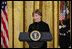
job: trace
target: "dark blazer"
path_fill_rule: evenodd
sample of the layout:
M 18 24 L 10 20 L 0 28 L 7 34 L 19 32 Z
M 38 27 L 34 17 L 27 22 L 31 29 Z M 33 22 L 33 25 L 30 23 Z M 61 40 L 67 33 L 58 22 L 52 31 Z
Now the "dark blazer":
M 50 32 L 50 30 L 48 24 L 44 23 L 46 22 L 41 21 L 39 22 L 35 22 L 32 24 L 30 24 L 28 31 L 29 32 L 33 32 L 31 31 L 36 30 L 40 32 Z M 43 44 L 41 48 L 47 48 L 47 42 L 42 42 Z M 34 43 L 35 44 L 37 42 L 28 42 L 30 43 Z M 30 45 L 29 46 L 31 49 Z M 39 41 L 38 43 L 40 43 Z M 37 46 L 38 46 L 38 45 L 37 44 Z

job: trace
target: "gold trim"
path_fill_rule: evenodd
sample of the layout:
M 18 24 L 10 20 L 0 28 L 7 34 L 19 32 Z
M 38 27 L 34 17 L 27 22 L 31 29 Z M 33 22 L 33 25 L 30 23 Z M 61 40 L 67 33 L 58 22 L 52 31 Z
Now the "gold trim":
M 34 31 L 31 32 L 30 36 L 31 40 L 36 41 L 38 41 L 41 37 L 41 35 L 39 31 L 34 30 Z M 38 39 L 34 39 L 32 36 L 32 34 L 35 32 L 37 32 L 39 35 Z

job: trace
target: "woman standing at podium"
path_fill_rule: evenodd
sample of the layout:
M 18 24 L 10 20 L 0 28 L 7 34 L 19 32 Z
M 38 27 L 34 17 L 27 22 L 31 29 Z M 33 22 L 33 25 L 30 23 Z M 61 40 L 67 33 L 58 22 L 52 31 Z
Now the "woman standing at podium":
M 28 31 L 29 32 L 33 32 L 31 31 L 36 30 L 40 32 L 49 32 L 50 31 L 49 28 L 48 24 L 46 24 L 46 23 L 42 21 L 42 13 L 40 9 L 35 10 L 32 14 L 34 23 L 30 24 Z M 27 43 L 31 44 L 30 46 L 29 44 L 29 48 L 43 48 L 47 48 L 47 42 L 29 42 Z M 44 44 L 40 47 L 38 47 L 40 46 L 36 44 L 38 43 L 42 43 Z M 31 47 L 32 44 L 33 46 L 34 45 L 36 46 Z

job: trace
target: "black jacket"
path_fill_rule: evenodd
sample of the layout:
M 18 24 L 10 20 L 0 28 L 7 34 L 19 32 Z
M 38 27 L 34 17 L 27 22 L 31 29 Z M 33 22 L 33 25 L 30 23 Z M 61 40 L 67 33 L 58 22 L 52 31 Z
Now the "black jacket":
M 46 22 L 41 21 L 39 22 L 35 22 L 32 24 L 30 24 L 28 31 L 29 32 L 33 32 L 31 31 L 36 30 L 40 32 L 49 32 L 50 31 L 49 28 L 48 24 L 44 23 Z M 43 44 L 41 48 L 47 48 L 47 42 L 43 42 Z M 34 43 L 35 45 L 36 42 L 29 42 L 30 43 Z M 38 43 L 39 43 L 41 42 L 37 42 Z M 29 46 L 31 49 L 30 45 Z M 37 44 L 37 46 L 38 46 L 38 45 Z

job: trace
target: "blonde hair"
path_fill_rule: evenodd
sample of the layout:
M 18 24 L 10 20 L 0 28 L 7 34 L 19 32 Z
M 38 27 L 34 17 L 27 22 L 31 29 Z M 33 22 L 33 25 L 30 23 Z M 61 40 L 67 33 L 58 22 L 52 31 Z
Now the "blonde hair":
M 33 17 L 35 12 L 37 14 L 41 16 L 42 16 L 42 13 L 40 9 L 36 9 L 32 14 Z

